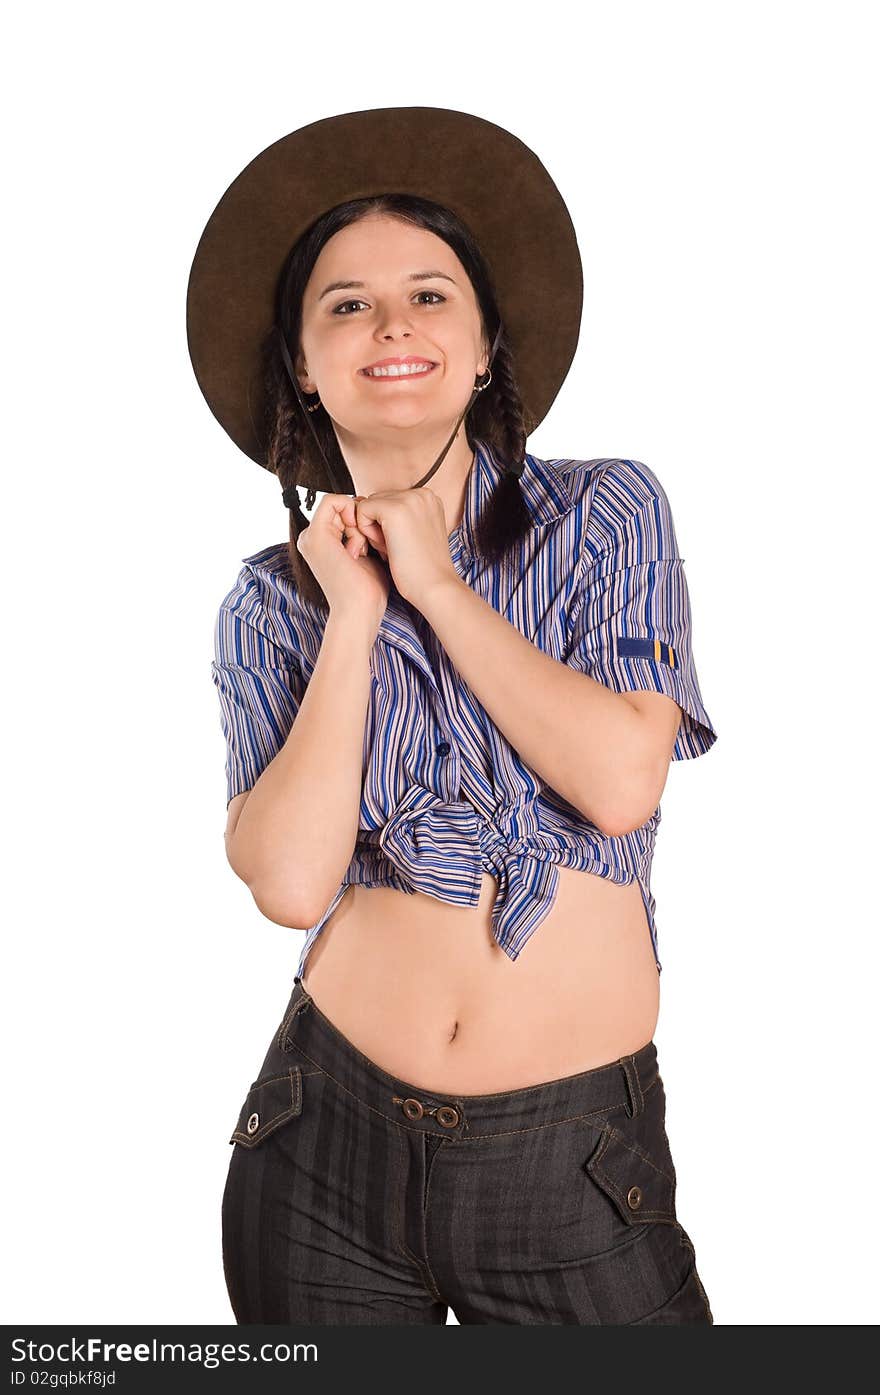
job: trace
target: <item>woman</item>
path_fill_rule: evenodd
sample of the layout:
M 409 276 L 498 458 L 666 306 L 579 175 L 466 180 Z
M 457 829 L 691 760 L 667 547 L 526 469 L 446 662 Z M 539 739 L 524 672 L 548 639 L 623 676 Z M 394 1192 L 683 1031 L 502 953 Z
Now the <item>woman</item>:
M 522 224 L 547 212 L 549 176 L 508 132 L 459 113 L 395 109 L 336 117 L 294 134 L 315 154 L 326 139 L 349 151 L 352 119 L 364 125 L 348 177 L 353 197 L 331 201 L 331 185 L 302 195 L 315 216 L 275 268 L 273 329 L 260 340 L 263 441 L 256 456 L 279 476 L 291 514 L 290 542 L 250 556 L 219 609 L 214 666 L 228 750 L 227 856 L 268 919 L 307 931 L 288 1007 L 240 1112 L 223 1203 L 223 1263 L 238 1322 L 439 1323 L 451 1305 L 460 1323 L 712 1323 L 691 1242 L 675 1212 L 675 1180 L 654 1038 L 660 977 L 649 866 L 669 759 L 698 756 L 715 741 L 690 654 L 690 604 L 667 496 L 653 471 L 636 461 L 543 461 L 525 452 L 526 431 L 562 381 L 547 345 L 568 338 L 581 301 L 560 206 L 543 266 L 524 248 L 495 288 L 503 234 L 486 255 L 471 226 L 431 195 L 455 183 L 474 224 L 498 201 L 487 174 L 518 159 L 528 178 L 514 181 Z M 201 283 L 195 267 L 190 289 L 190 348 L 204 389 L 195 323 Z M 299 508 L 297 485 L 325 492 L 309 521 Z M 478 127 L 479 141 L 465 159 L 460 138 Z M 303 169 L 301 148 L 275 170 Z M 556 285 L 539 293 L 555 258 Z

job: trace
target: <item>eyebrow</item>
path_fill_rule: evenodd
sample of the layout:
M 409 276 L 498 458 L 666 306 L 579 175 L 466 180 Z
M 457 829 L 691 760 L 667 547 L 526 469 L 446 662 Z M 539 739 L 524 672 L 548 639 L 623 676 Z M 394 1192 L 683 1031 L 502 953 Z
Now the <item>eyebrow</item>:
M 337 290 L 356 288 L 364 288 L 366 283 L 362 281 L 346 280 L 332 282 L 319 294 L 318 301 L 330 293 Z M 436 278 L 444 279 L 456 284 L 452 277 L 438 270 L 423 271 L 411 273 L 407 279 L 409 282 Z

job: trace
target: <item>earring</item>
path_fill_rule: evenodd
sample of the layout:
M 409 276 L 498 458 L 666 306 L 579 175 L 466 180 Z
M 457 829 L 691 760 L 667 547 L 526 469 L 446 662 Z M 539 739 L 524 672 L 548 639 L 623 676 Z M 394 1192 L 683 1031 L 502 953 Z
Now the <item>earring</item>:
M 475 384 L 477 391 L 483 391 L 489 385 L 492 380 L 492 376 L 491 367 L 487 370 L 489 375 L 485 383 L 481 384 Z
M 308 412 L 314 412 L 322 405 L 320 399 L 313 405 L 305 407 Z M 308 370 L 306 366 L 305 371 L 308 375 Z

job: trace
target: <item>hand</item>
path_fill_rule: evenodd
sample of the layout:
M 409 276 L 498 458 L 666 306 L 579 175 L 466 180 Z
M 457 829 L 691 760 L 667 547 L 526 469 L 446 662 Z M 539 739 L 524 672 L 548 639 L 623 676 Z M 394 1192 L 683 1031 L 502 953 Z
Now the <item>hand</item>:
M 319 583 L 332 613 L 356 611 L 363 614 L 365 626 L 371 628 L 374 639 L 386 608 L 390 585 L 387 568 L 383 562 L 367 555 L 367 539 L 357 524 L 354 499 L 347 495 L 325 493 L 313 513 L 310 523 L 297 537 L 297 548 Z
M 357 496 L 354 500 L 356 528 L 386 560 L 399 594 L 417 607 L 438 581 L 459 579 L 449 553 L 447 524 L 442 499 L 426 486 L 398 490 L 379 491 L 369 496 Z

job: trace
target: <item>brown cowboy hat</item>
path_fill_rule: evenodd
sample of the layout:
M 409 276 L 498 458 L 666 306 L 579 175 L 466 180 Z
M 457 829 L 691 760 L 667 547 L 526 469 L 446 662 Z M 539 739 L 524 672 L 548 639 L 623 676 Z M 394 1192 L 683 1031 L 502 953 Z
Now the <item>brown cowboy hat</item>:
M 273 323 L 277 280 L 290 249 L 309 225 L 326 210 L 346 200 L 387 192 L 416 194 L 447 206 L 471 228 L 490 266 L 507 339 L 512 349 L 528 432 L 533 431 L 549 410 L 569 370 L 578 341 L 583 295 L 582 265 L 573 226 L 563 198 L 539 159 L 526 145 L 502 127 L 466 112 L 434 107 L 396 107 L 345 113 L 316 121 L 277 140 L 255 157 L 233 181 L 214 208 L 199 241 L 189 276 L 186 312 L 188 350 L 199 386 L 215 417 L 240 449 L 258 464 L 268 466 L 256 425 L 262 418 L 259 376 L 259 345 Z M 322 481 L 302 478 L 301 487 L 326 488 Z

